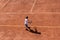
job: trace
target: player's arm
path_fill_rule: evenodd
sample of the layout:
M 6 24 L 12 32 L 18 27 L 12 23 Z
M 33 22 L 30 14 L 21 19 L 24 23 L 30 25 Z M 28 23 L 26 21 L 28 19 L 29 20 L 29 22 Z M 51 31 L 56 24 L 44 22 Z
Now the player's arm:
M 31 24 L 33 22 L 31 20 L 27 20 L 29 21 L 27 22 Z

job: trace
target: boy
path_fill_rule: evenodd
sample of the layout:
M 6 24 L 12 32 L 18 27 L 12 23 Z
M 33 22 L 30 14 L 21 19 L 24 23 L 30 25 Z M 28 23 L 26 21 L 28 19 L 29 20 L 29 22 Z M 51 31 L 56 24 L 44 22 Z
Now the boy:
M 29 28 L 28 23 L 31 23 L 29 22 L 28 21 L 28 17 L 27 15 L 24 22 L 26 29 L 26 30 L 30 30 L 30 26 Z

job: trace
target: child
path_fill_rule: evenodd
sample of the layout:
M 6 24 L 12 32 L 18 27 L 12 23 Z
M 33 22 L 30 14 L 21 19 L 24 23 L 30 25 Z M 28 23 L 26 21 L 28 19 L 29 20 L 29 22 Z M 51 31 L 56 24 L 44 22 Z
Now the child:
M 28 17 L 27 15 L 24 22 L 26 29 L 26 30 L 30 30 L 30 27 L 28 25 L 29 21 L 28 23 Z

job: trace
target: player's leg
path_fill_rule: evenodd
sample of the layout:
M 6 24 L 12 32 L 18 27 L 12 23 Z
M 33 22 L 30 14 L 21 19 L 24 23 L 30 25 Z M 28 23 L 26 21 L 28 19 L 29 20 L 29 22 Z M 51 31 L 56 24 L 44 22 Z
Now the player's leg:
M 29 25 L 25 24 L 26 28 L 26 30 L 31 28 L 27 26 Z

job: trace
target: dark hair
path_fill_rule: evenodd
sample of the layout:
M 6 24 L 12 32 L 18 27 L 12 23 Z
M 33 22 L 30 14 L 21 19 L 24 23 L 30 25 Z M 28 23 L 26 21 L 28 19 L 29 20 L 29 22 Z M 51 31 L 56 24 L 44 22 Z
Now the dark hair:
M 28 16 L 26 16 L 26 19 L 28 19 Z

